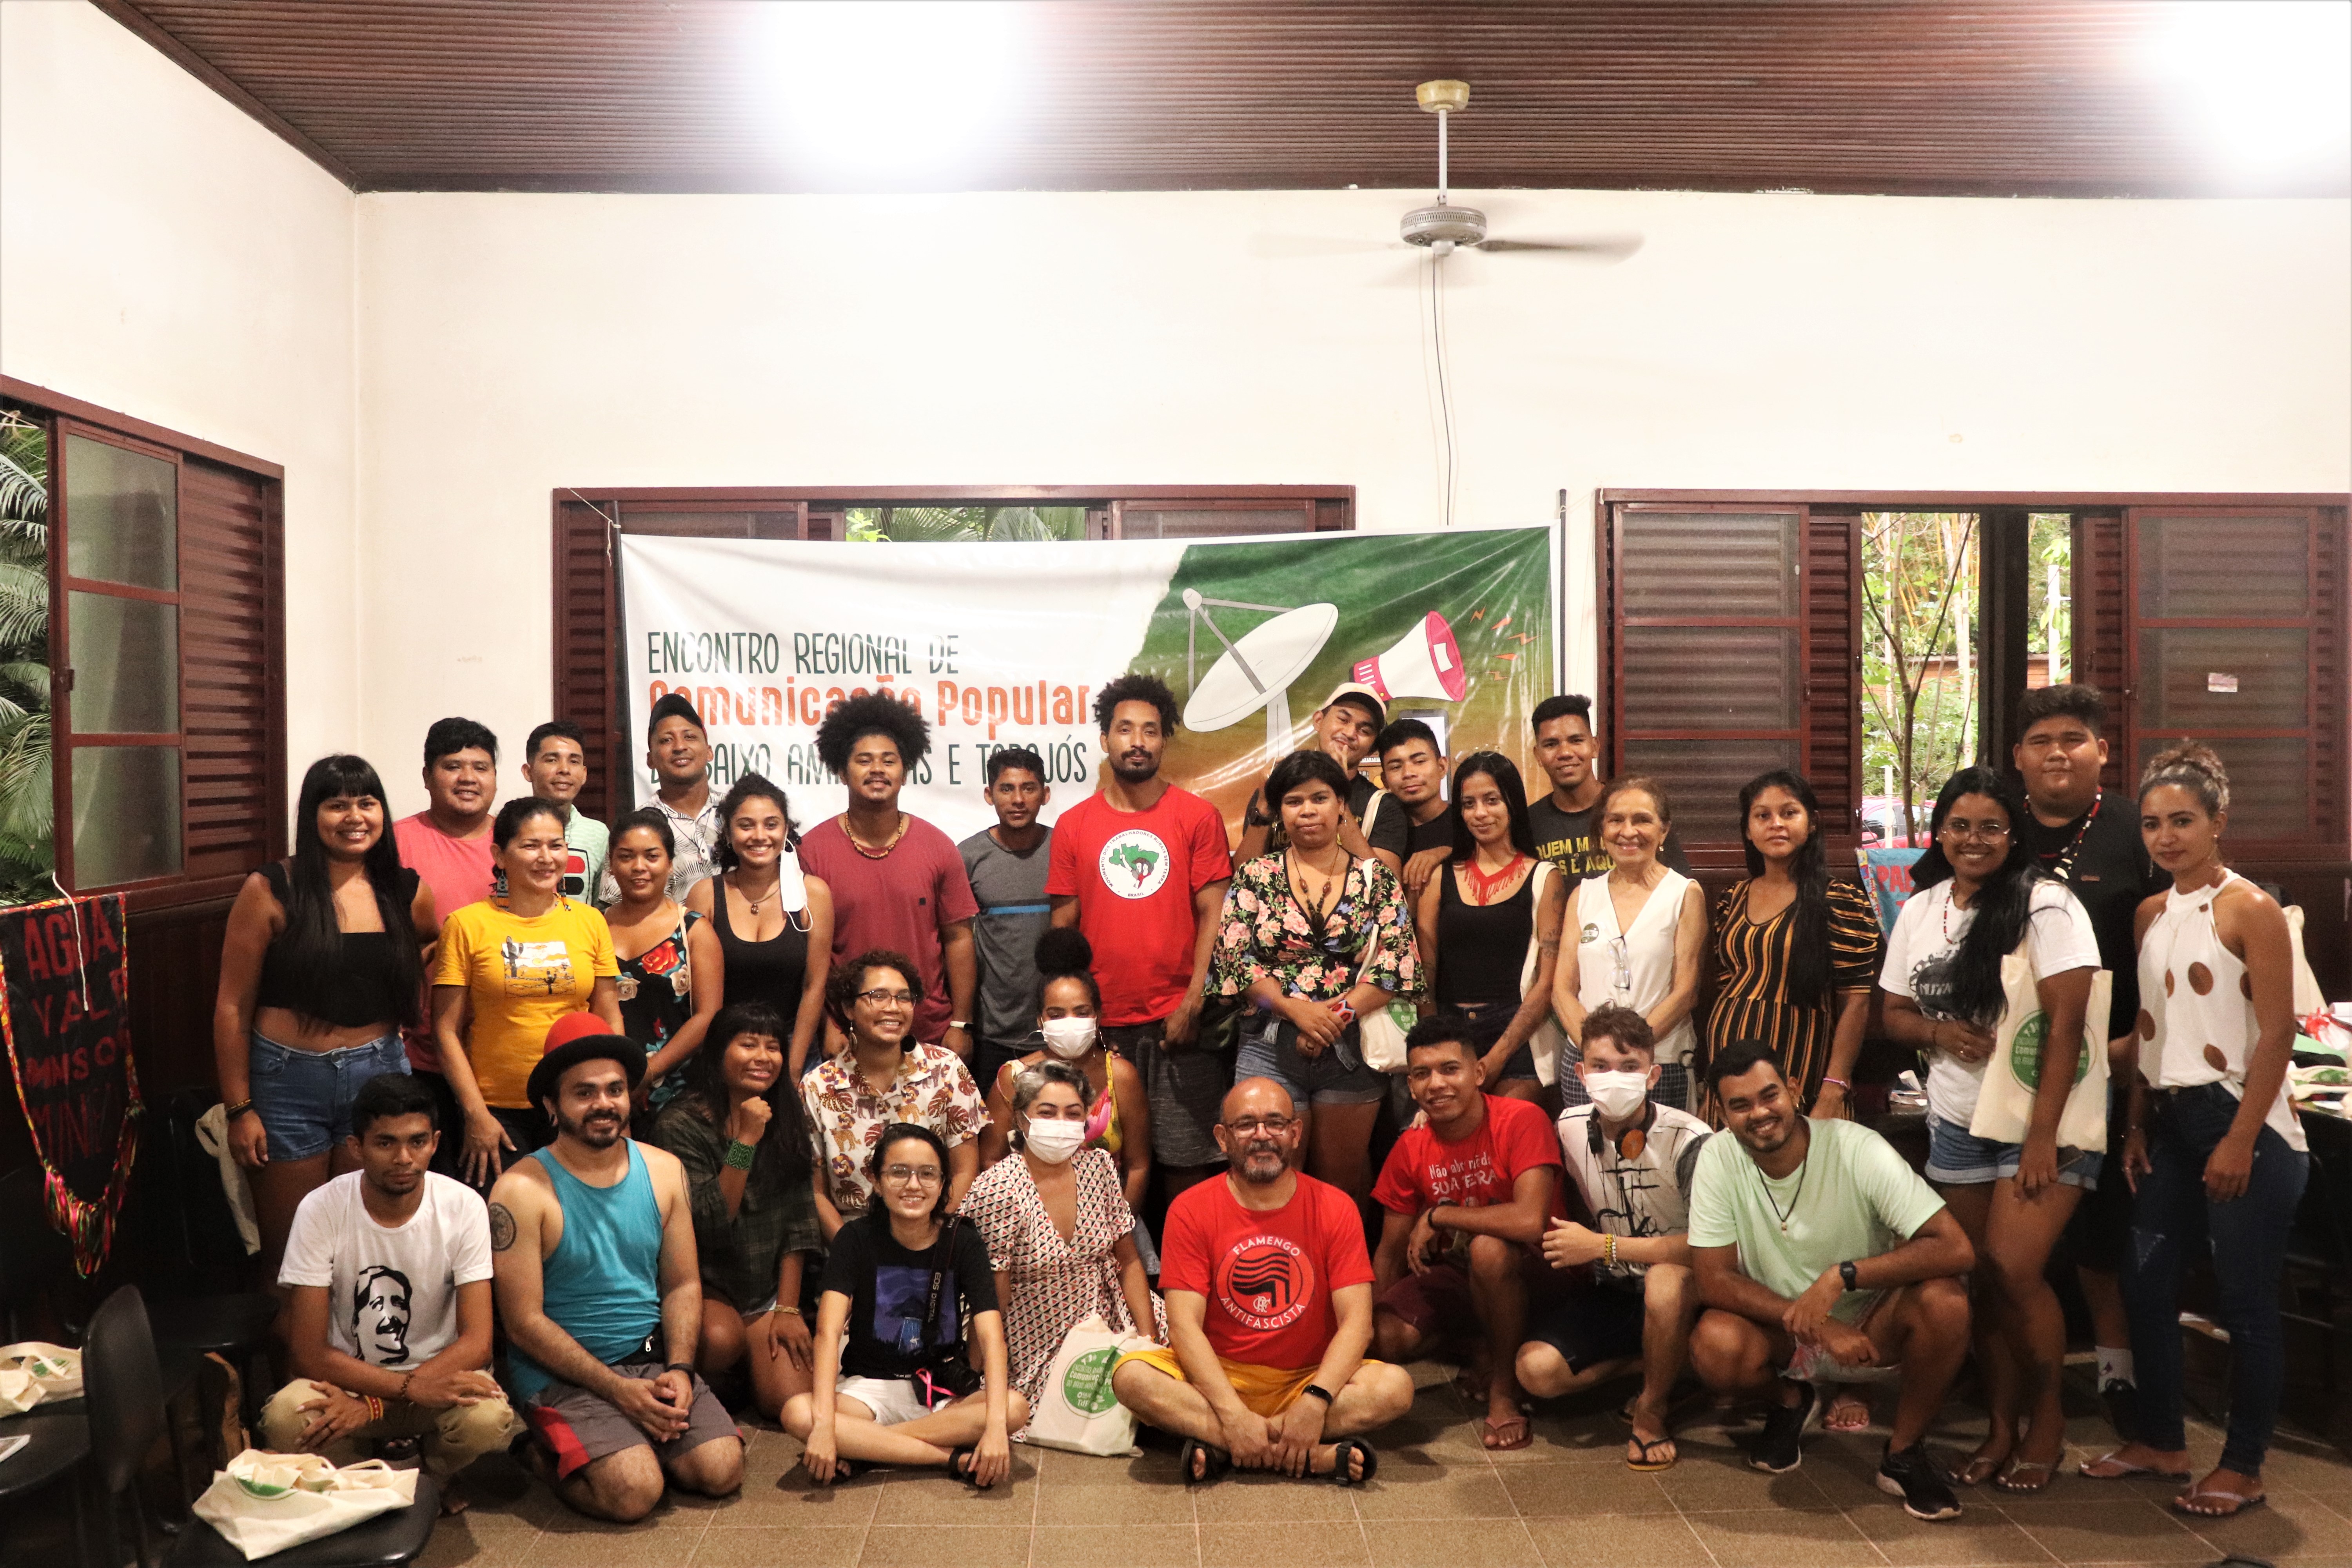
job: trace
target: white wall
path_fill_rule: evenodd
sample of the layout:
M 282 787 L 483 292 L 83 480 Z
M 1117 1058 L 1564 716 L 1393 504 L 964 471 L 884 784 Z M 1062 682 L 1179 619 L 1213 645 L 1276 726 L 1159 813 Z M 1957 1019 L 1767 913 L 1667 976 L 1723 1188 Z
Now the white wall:
M 151 47 L 86 4 L 0 3 L 0 369 L 13 377 L 283 465 L 288 585 L 289 758 L 295 775 L 316 755 L 358 743 L 360 698 L 353 582 L 352 196 L 340 183 Z

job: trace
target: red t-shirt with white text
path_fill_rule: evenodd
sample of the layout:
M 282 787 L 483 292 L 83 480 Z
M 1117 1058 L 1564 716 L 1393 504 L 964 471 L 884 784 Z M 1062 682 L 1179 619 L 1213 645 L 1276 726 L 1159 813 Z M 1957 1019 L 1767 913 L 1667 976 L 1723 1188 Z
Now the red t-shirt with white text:
M 1448 1143 L 1424 1124 L 1402 1132 L 1384 1164 L 1372 1195 L 1381 1206 L 1392 1212 L 1415 1215 L 1433 1206 L 1482 1207 L 1509 1203 L 1518 1176 L 1529 1170 L 1548 1166 L 1559 1173 L 1563 1160 L 1550 1121 L 1536 1103 L 1487 1094 L 1481 1126 L 1468 1138 Z M 1565 1215 L 1561 1185 L 1555 1182 L 1552 1212 Z
M 1102 991 L 1102 1022 L 1113 1027 L 1162 1020 L 1176 1009 L 1192 982 L 1197 926 L 1192 897 L 1200 889 L 1231 877 L 1232 862 L 1223 820 L 1213 805 L 1192 793 L 1172 786 L 1146 812 L 1115 811 L 1097 793 L 1071 806 L 1054 823 L 1046 893 L 1077 899 L 1078 926 L 1094 951 L 1094 973 Z
M 1205 1297 L 1204 1333 L 1214 1352 L 1228 1361 L 1291 1371 L 1318 1366 L 1336 1330 L 1332 1291 L 1372 1281 L 1373 1274 L 1357 1207 L 1339 1189 L 1301 1173 L 1291 1201 L 1277 1210 L 1248 1210 L 1235 1198 L 1224 1176 L 1204 1181 L 1182 1192 L 1170 1205 L 1163 1236 L 1161 1288 Z

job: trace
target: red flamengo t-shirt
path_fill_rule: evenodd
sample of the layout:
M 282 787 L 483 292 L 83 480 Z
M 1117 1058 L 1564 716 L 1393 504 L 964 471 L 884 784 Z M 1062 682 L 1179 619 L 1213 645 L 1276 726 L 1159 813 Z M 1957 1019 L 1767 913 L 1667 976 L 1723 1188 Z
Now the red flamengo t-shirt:
M 1390 1153 L 1373 1190 L 1373 1197 L 1384 1209 L 1414 1215 L 1440 1204 L 1464 1207 L 1482 1207 L 1509 1203 L 1517 1177 L 1528 1170 L 1548 1166 L 1561 1171 L 1562 1156 L 1550 1121 L 1537 1104 L 1490 1094 L 1485 1096 L 1486 1112 L 1476 1132 L 1457 1142 L 1444 1142 L 1428 1126 L 1412 1127 L 1402 1133 Z M 1555 1182 L 1552 1213 L 1566 1214 L 1561 1185 Z
M 1204 1334 L 1216 1354 L 1228 1361 L 1292 1371 L 1318 1366 L 1336 1330 L 1331 1291 L 1371 1281 L 1373 1276 L 1357 1207 L 1339 1189 L 1299 1173 L 1292 1200 L 1277 1211 L 1244 1208 L 1223 1176 L 1201 1183 L 1181 1193 L 1170 1205 L 1162 1243 L 1162 1289 L 1190 1291 L 1205 1297 Z
M 1080 930 L 1093 947 L 1095 973 L 1103 994 L 1102 1022 L 1118 1027 L 1163 1019 L 1177 1008 L 1192 981 L 1196 928 L 1192 897 L 1202 887 L 1231 878 L 1232 863 L 1223 821 L 1213 805 L 1188 791 L 1171 786 L 1147 812 L 1127 813 L 1112 809 L 1097 793 L 1065 811 L 1054 825 L 1046 893 L 1077 898 Z
M 911 816 L 906 834 L 887 855 L 877 859 L 859 852 L 835 816 L 810 829 L 801 841 L 798 857 L 803 869 L 826 882 L 833 906 L 834 926 L 831 962 L 835 965 L 871 949 L 900 952 L 914 963 L 925 997 L 915 1011 L 914 1039 L 925 1044 L 940 1043 L 953 1017 L 939 928 L 943 924 L 972 920 L 978 910 L 959 849 L 940 828 Z
M 492 897 L 496 875 L 493 838 L 487 829 L 475 838 L 453 838 L 433 825 L 427 813 L 419 813 L 392 825 L 399 858 L 434 893 L 436 919 L 445 921 L 459 909 Z M 406 1053 L 413 1068 L 428 1072 L 441 1071 L 441 1058 L 432 1028 L 429 970 L 424 1026 L 404 1032 Z

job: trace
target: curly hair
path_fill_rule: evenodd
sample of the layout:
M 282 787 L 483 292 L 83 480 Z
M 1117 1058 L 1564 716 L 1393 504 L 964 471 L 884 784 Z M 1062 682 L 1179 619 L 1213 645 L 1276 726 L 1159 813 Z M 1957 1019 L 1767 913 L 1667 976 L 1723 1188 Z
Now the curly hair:
M 1099 984 L 1092 971 L 1093 951 L 1090 942 L 1076 926 L 1068 927 L 1050 927 L 1041 933 L 1034 945 L 1034 963 L 1040 980 L 1039 1005 L 1042 1011 L 1044 989 L 1059 979 L 1075 979 L 1086 985 L 1092 1005 L 1098 1014 L 1102 1006 Z
M 930 726 L 912 707 L 890 694 L 876 692 L 849 698 L 832 709 L 817 727 L 815 743 L 820 761 L 836 776 L 845 775 L 856 742 L 869 734 L 882 734 L 894 741 L 903 763 L 910 773 L 928 752 Z
M 919 1007 L 925 998 L 924 985 L 912 960 L 899 952 L 877 948 L 866 951 L 832 968 L 827 976 L 824 994 L 825 1011 L 846 1035 L 854 1032 L 851 1022 L 856 996 L 866 987 L 866 975 L 872 969 L 888 969 L 899 973 L 913 999 L 913 1005 Z
M 1107 735 L 1119 704 L 1131 701 L 1150 702 L 1158 711 L 1162 735 L 1173 735 L 1178 728 L 1178 707 L 1175 697 L 1165 681 L 1150 674 L 1132 673 L 1117 678 L 1100 689 L 1094 702 L 1094 713 L 1098 731 Z

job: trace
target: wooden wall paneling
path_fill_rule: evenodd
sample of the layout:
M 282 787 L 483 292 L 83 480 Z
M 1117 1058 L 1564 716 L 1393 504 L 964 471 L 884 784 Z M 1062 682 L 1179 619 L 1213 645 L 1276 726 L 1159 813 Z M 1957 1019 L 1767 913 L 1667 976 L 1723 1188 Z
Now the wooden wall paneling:
M 559 498 L 555 503 L 553 527 L 553 711 L 582 728 L 589 776 L 579 799 L 583 809 L 600 821 L 612 822 L 635 752 L 618 722 L 617 681 L 620 628 L 609 523 L 594 505 Z
M 1802 526 L 1805 636 L 1802 772 L 1814 787 L 1823 813 L 1821 826 L 1832 857 L 1849 857 L 1859 839 L 1860 798 L 1866 791 L 1860 776 L 1862 702 L 1860 513 L 1855 511 L 1809 509 Z
M 2109 758 L 2102 775 L 2103 787 L 2118 793 L 2126 790 L 2137 750 L 2125 619 L 2126 580 L 2124 513 L 2117 510 L 2102 510 L 2076 512 L 2071 562 L 2073 609 L 2069 673 L 2074 680 L 2098 688 L 2107 705 Z
M 130 914 L 128 924 L 131 1027 L 142 1094 L 151 1098 L 217 1084 L 211 1030 L 222 946 L 232 896 Z
M 180 520 L 182 582 L 181 649 L 184 677 L 183 806 L 186 875 L 203 879 L 247 872 L 282 852 L 284 817 L 282 614 L 277 605 L 274 484 L 193 458 L 182 466 Z
M 2314 528 L 2314 626 L 2311 691 L 2315 709 L 2312 744 L 2312 783 L 2315 833 L 2324 841 L 2352 845 L 2352 658 L 2347 658 L 2352 630 L 2352 561 L 2348 561 L 2347 509 L 2317 508 Z M 2330 997 L 2352 994 L 2352 985 L 2328 991 Z

